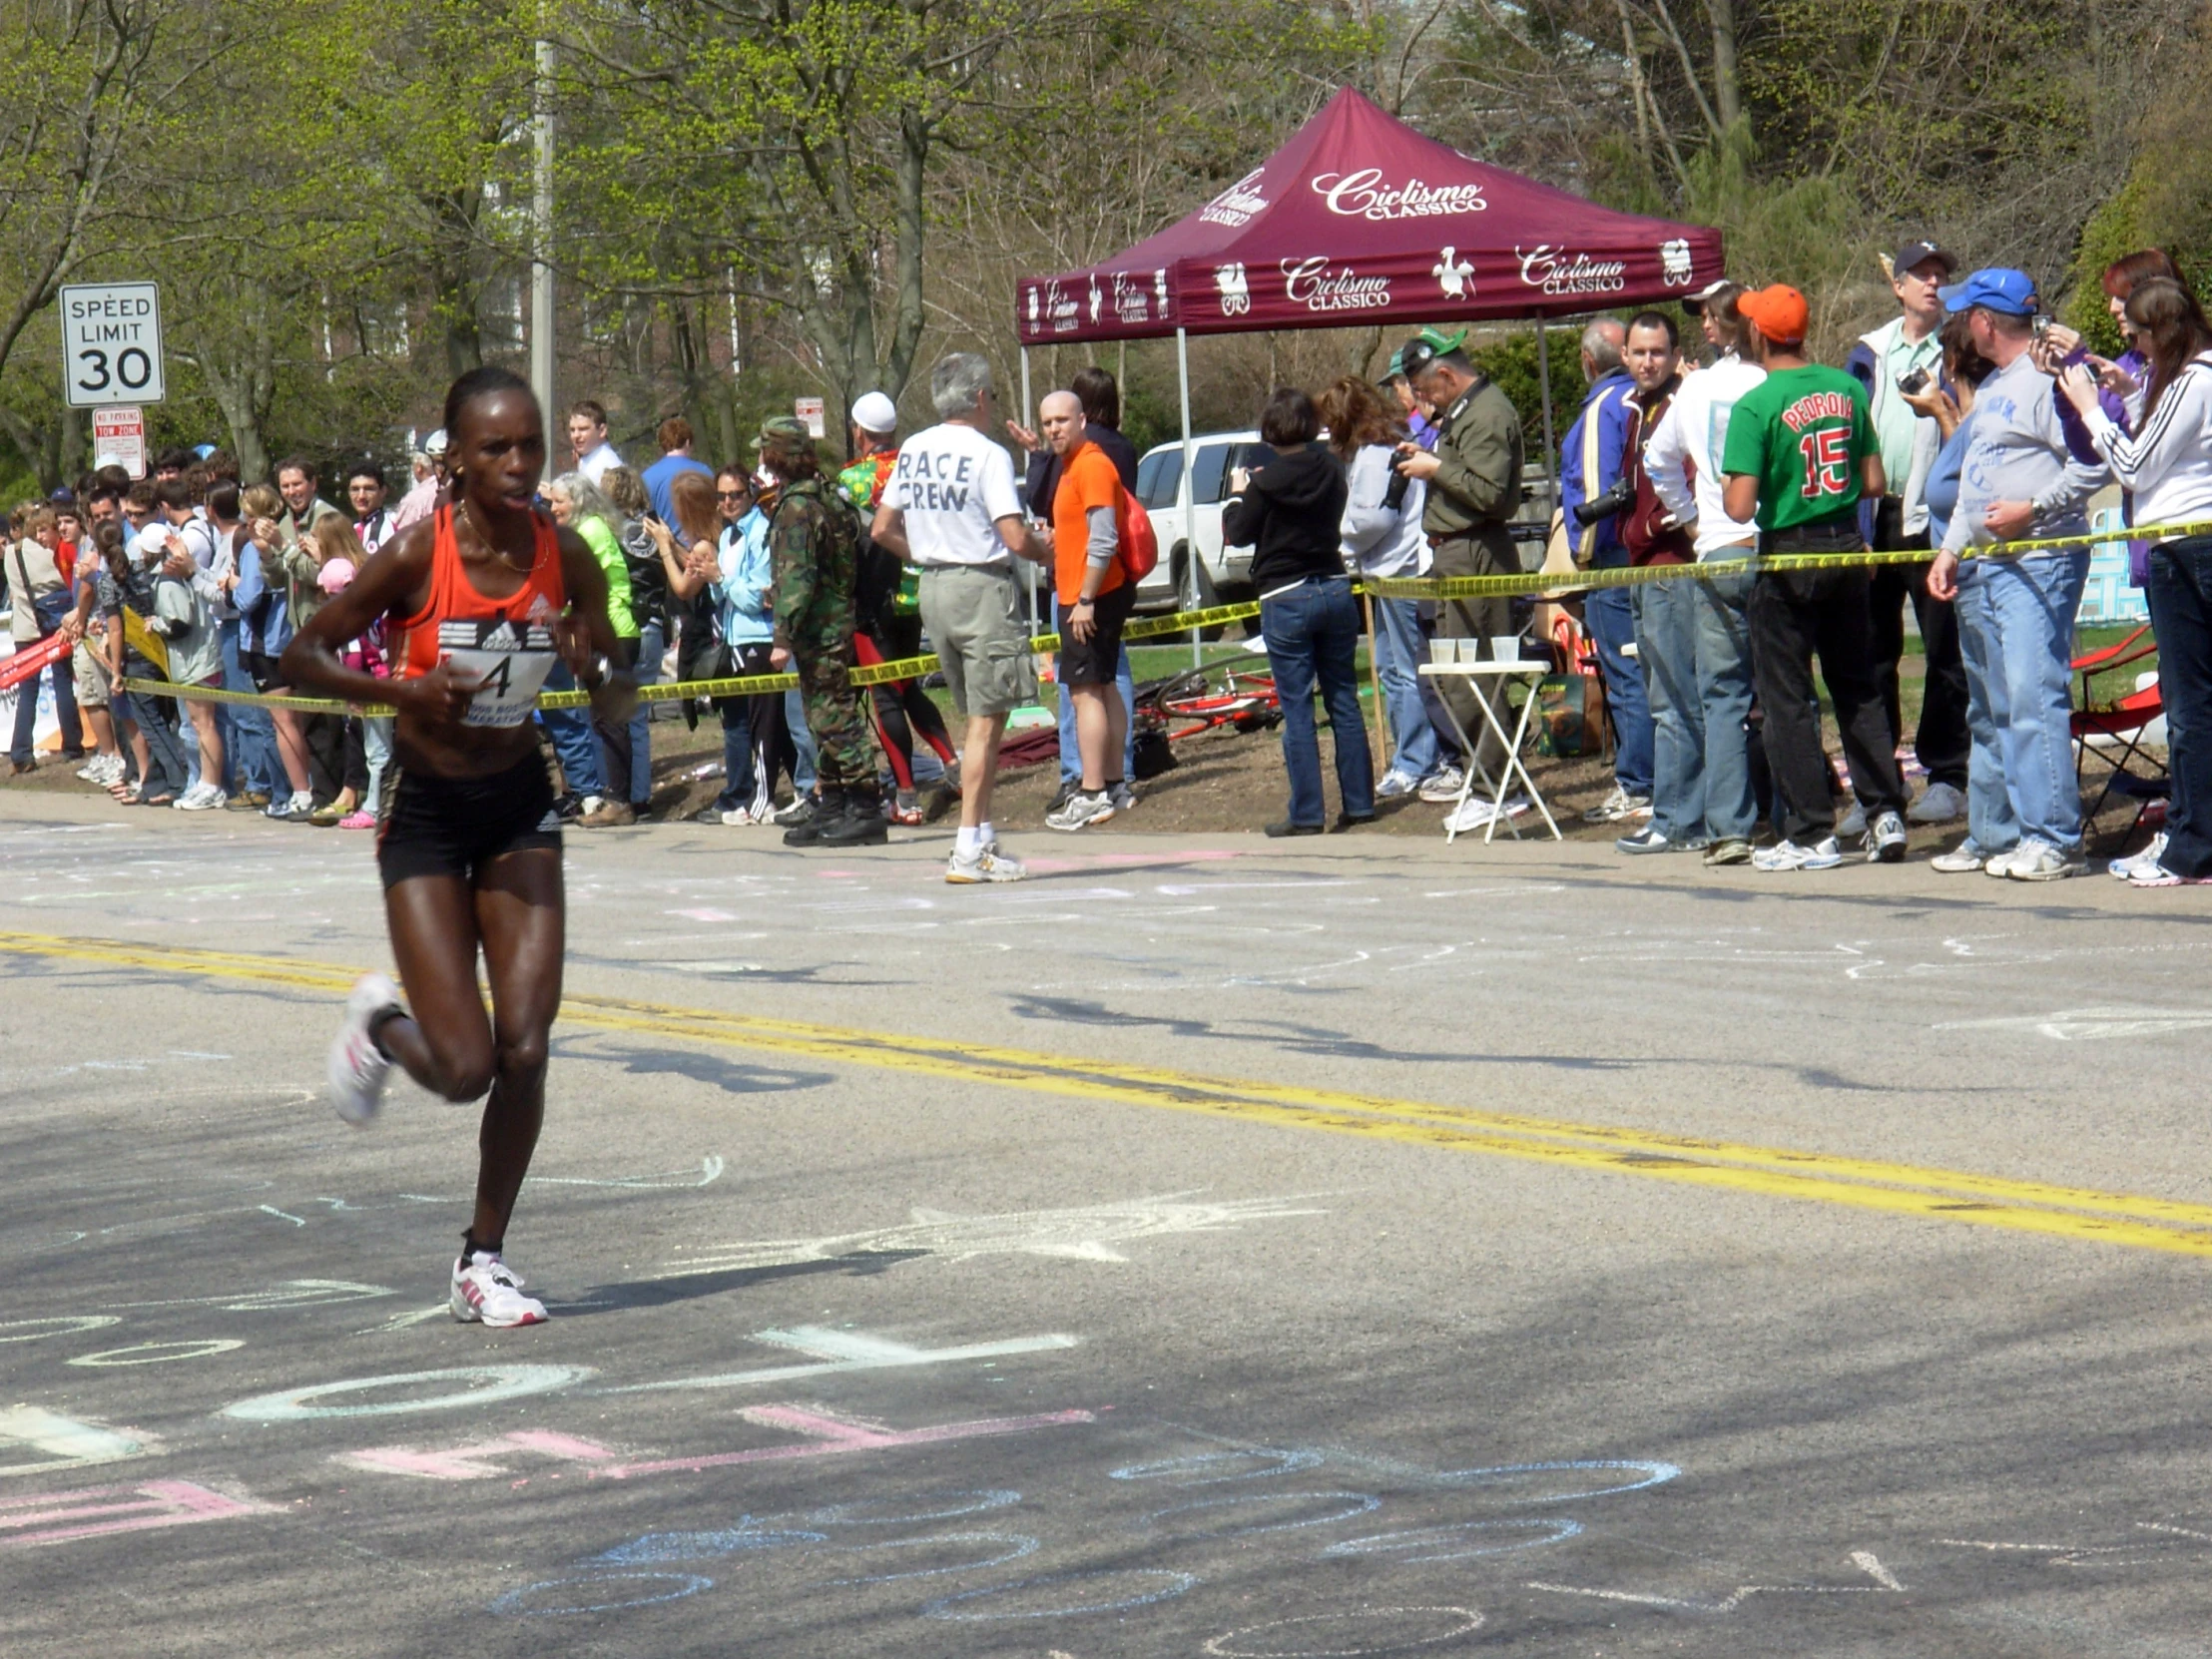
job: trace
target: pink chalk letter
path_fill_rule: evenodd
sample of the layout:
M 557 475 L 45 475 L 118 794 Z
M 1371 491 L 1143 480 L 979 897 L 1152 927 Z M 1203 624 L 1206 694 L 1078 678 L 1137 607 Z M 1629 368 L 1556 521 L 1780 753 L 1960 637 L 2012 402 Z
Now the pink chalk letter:
M 236 1498 L 188 1481 L 155 1481 L 134 1485 L 118 1485 L 0 1499 L 0 1548 L 32 1546 L 106 1534 L 136 1531 L 270 1512 L 269 1506 Z

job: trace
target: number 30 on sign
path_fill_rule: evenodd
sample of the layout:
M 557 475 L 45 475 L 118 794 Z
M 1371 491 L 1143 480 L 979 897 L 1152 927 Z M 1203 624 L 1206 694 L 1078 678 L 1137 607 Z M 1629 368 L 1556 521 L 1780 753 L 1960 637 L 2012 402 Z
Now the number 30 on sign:
M 70 407 L 85 407 L 128 402 L 141 404 L 161 401 L 165 394 L 158 285 L 149 281 L 68 285 L 60 290 L 64 380 Z

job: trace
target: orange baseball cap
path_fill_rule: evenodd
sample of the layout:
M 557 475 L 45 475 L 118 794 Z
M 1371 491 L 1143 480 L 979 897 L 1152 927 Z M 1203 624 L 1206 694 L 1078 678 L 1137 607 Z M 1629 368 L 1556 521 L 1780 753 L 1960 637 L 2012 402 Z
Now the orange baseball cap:
M 1738 309 L 1754 323 L 1769 342 L 1785 345 L 1801 342 L 1807 333 L 1809 318 L 1808 302 L 1800 290 L 1786 284 L 1777 283 L 1741 294 L 1738 299 Z

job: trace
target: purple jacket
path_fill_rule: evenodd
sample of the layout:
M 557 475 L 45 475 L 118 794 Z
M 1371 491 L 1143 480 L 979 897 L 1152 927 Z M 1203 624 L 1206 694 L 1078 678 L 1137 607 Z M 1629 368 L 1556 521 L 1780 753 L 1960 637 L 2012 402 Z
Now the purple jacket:
M 2074 458 L 2088 465 L 2100 465 L 2104 461 L 2091 440 L 2084 421 L 2068 399 L 2060 395 L 2055 401 L 2067 447 Z M 2129 541 L 2129 585 L 2140 589 L 2146 586 L 2150 543 L 2139 540 Z M 2123 433 L 2131 430 L 2125 400 L 2115 392 L 2099 386 L 2099 404 L 2105 414 Z M 2114 362 L 2139 383 L 2145 382 L 2151 365 L 2146 355 L 2131 344 Z M 2132 525 L 2134 517 L 2133 493 L 2122 491 L 2123 522 Z M 2088 352 L 2079 346 L 2066 359 L 2067 366 L 2086 361 Z

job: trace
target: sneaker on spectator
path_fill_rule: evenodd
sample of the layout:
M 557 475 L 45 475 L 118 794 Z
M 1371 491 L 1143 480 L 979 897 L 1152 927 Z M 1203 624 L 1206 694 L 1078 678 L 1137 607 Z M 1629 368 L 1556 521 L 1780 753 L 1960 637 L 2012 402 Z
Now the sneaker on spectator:
M 966 884 L 1019 881 L 1028 873 L 1019 860 L 1004 852 L 994 842 L 964 856 L 956 845 L 948 863 L 945 879 L 950 884 Z
M 370 1026 L 381 1015 L 401 1011 L 397 988 L 386 975 L 371 972 L 358 978 L 348 997 L 343 1024 L 328 1048 L 326 1069 L 333 1105 L 345 1123 L 363 1128 L 378 1112 L 383 1090 L 392 1062 L 373 1042 Z
M 1905 816 L 1913 824 L 1932 825 L 1952 822 L 1964 815 L 1965 803 L 1962 793 L 1952 786 L 1940 782 L 1932 784 L 1908 810 Z
M 1931 868 L 1941 873 L 1966 873 L 1981 869 L 1991 858 L 2008 854 L 1986 854 L 1969 838 L 1954 848 L 1937 854 L 1930 860 Z
M 2197 884 L 2212 884 L 2212 876 L 2197 876 L 2193 877 L 2178 875 L 2156 863 L 2145 869 L 2139 869 L 2127 878 L 2129 886 L 2147 888 Z
M 338 822 L 337 828 L 341 830 L 373 830 L 377 824 L 376 815 L 364 807 L 359 807 Z
M 2024 848 L 2019 844 L 2000 852 L 1988 855 L 1982 861 L 1981 872 L 1993 878 L 2005 878 L 2008 874 L 2011 863 Z
M 1908 848 L 1908 837 L 1903 822 L 1895 812 L 1885 811 L 1877 817 L 1864 837 L 1863 843 L 1868 862 L 1897 863 L 1904 861 Z
M 803 794 L 798 796 L 785 807 L 772 815 L 772 821 L 775 825 L 789 829 L 809 823 L 816 815 L 818 804 L 812 795 Z
M 1395 799 L 1416 794 L 1420 788 L 1422 781 L 1392 767 L 1375 788 L 1377 799 Z
M 1616 850 L 1628 854 L 1660 853 L 1689 848 L 1671 840 L 1654 827 L 1648 825 L 1641 830 L 1617 838 L 1614 843 Z
M 1753 859 L 1753 849 L 1750 841 L 1744 837 L 1726 836 L 1715 841 L 1706 851 L 1702 861 L 1706 867 L 1715 867 L 1747 863 Z
M 451 1278 L 450 1306 L 454 1320 L 466 1323 L 480 1323 L 488 1328 L 506 1329 L 543 1323 L 549 1318 L 542 1303 L 521 1293 L 522 1279 L 506 1266 L 497 1254 L 474 1249 L 456 1261 Z
M 265 814 L 272 819 L 284 822 L 305 822 L 313 810 L 312 793 L 298 790 L 279 802 L 273 802 Z
M 594 803 L 578 822 L 581 828 L 592 829 L 632 826 L 636 821 L 636 814 L 628 803 L 595 798 L 586 798 Z
M 893 797 L 885 798 L 884 811 L 887 822 L 899 827 L 918 827 L 924 822 L 916 790 L 898 790 Z
M 1125 812 L 1135 808 L 1139 799 L 1130 784 L 1125 780 L 1108 785 L 1108 796 L 1117 812 Z
M 2160 858 L 2167 845 L 2168 835 L 2161 830 L 2142 850 L 2135 854 L 2110 860 L 2107 866 L 2108 872 L 2118 878 L 2132 880 L 2140 873 L 2148 873 L 2160 867 Z
M 1464 773 L 1458 767 L 1446 765 L 1437 769 L 1417 786 L 1418 800 L 1434 804 L 1447 804 L 1456 800 L 1465 783 Z
M 226 805 L 229 811 L 264 811 L 271 805 L 271 798 L 267 792 L 248 790 L 231 796 Z
M 1593 824 L 1624 822 L 1636 818 L 1647 818 L 1651 815 L 1652 805 L 1650 796 L 1629 794 L 1623 786 L 1617 784 L 1605 799 L 1581 815 L 1583 822 Z
M 1077 790 L 1060 809 L 1047 815 L 1045 822 L 1047 827 L 1053 830 L 1072 832 L 1110 820 L 1115 816 L 1116 809 L 1110 797 L 1103 791 L 1094 795 Z
M 2008 878 L 2026 881 L 2043 881 L 2065 878 L 2085 871 L 2087 864 L 2079 852 L 2066 850 L 2038 840 L 2025 840 L 2010 860 L 2005 871 Z
M 1841 840 L 1865 836 L 1868 827 L 1868 822 L 1864 807 L 1854 799 L 1849 809 L 1835 827 L 1835 835 Z
M 1483 829 L 1491 824 L 1499 815 L 1491 800 L 1478 796 L 1471 796 L 1444 819 L 1443 829 L 1447 834 L 1463 833 Z
M 189 812 L 200 812 L 223 809 L 229 800 L 226 792 L 216 785 L 204 781 L 189 790 L 173 804 L 177 810 Z
M 1753 866 L 1763 871 L 1822 870 L 1838 867 L 1843 860 L 1837 838 L 1832 835 L 1811 846 L 1802 846 L 1787 838 L 1770 847 L 1758 849 L 1752 856 Z

